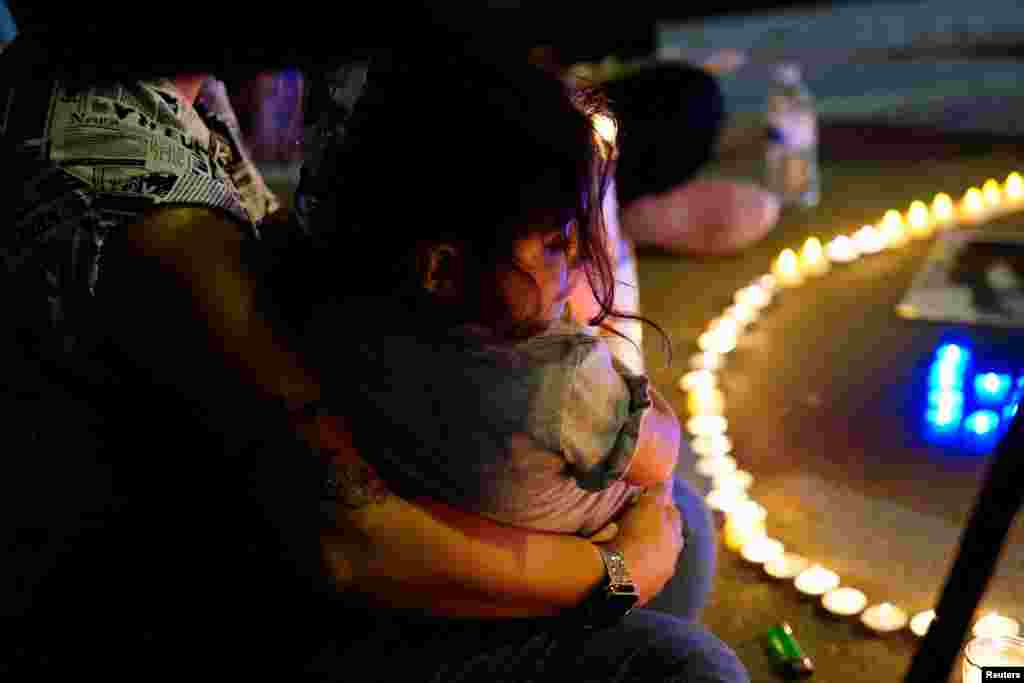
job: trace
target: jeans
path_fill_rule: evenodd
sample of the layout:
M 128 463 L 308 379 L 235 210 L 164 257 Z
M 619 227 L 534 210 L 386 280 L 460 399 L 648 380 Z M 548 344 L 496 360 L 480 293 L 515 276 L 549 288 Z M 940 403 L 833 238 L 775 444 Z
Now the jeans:
M 676 574 L 659 597 L 646 608 L 632 611 L 617 626 L 589 632 L 556 619 L 507 619 L 503 620 L 439 619 L 409 617 L 376 619 L 351 625 L 362 637 L 339 639 L 323 650 L 312 666 L 322 680 L 352 680 L 358 670 L 358 680 L 498 683 L 504 681 L 599 681 L 603 683 L 645 682 L 748 683 L 748 672 L 730 648 L 695 621 L 708 596 L 713 575 L 715 551 L 715 535 L 708 510 L 699 495 L 683 480 L 676 478 L 675 499 L 687 521 L 687 542 Z

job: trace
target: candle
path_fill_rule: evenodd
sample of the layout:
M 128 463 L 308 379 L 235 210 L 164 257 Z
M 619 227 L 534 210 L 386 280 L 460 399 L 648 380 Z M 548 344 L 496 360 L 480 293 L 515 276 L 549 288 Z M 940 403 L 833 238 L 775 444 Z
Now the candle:
M 855 242 L 851 238 L 841 234 L 828 243 L 825 249 L 828 259 L 834 262 L 841 263 L 849 263 L 859 258 L 860 254 Z
M 1016 202 L 1024 199 L 1024 179 L 1018 172 L 1012 172 L 1007 178 L 1004 185 L 1004 189 L 1007 199 Z
M 720 370 L 724 363 L 723 355 L 714 351 L 704 351 L 691 356 L 689 360 L 689 364 L 691 368 L 712 371 Z
M 755 284 L 762 288 L 766 292 L 770 295 L 775 293 L 779 285 L 776 277 L 771 274 L 766 274 L 759 277 L 755 282 Z
M 820 240 L 816 237 L 810 237 L 805 242 L 800 253 L 800 271 L 813 277 L 820 276 L 824 274 L 830 269 L 830 265 L 824 253 Z
M 858 250 L 863 254 L 875 254 L 885 249 L 886 243 L 885 239 L 881 233 L 874 227 L 870 225 L 865 225 L 853 234 L 853 240 Z
M 703 436 L 715 434 L 723 434 L 727 431 L 728 425 L 728 421 L 724 416 L 716 415 L 700 415 L 689 418 L 686 424 L 687 431 L 694 436 Z
M 963 683 L 983 683 L 981 667 L 1024 667 L 1024 639 L 1003 636 L 995 638 L 985 637 L 972 639 L 963 650 L 962 679 Z
M 718 329 L 716 328 L 702 333 L 698 338 L 698 345 L 702 351 L 715 353 L 721 355 L 728 353 L 735 349 L 737 341 L 737 337 L 735 333 L 731 333 L 726 329 Z
M 822 605 L 829 612 L 838 616 L 853 616 L 863 611 L 867 603 L 867 599 L 864 593 L 856 589 L 848 587 L 842 587 L 827 592 L 822 599 Z
M 705 498 L 708 507 L 714 511 L 727 514 L 736 508 L 740 504 L 750 500 L 745 491 L 740 490 L 720 489 L 713 489 Z
M 961 209 L 962 217 L 969 221 L 976 222 L 982 218 L 986 209 L 983 196 L 981 190 L 975 187 L 971 187 L 966 192 L 961 202 Z
M 924 238 L 930 236 L 933 231 L 933 227 L 927 205 L 922 201 L 917 200 L 911 203 L 907 216 L 907 221 L 911 237 L 916 238 Z
M 885 241 L 887 247 L 901 247 L 905 245 L 910 241 L 901 214 L 895 210 L 889 210 L 884 215 L 879 228 Z
M 689 391 L 687 403 L 688 410 L 691 415 L 721 415 L 724 411 L 724 395 L 719 389 L 712 387 L 699 387 Z
M 774 578 L 783 579 L 792 579 L 801 574 L 811 563 L 804 557 L 794 553 L 784 553 L 784 554 L 765 563 L 764 568 L 767 573 Z
M 910 629 L 917 637 L 923 637 L 927 632 L 936 615 L 935 610 L 926 610 L 915 615 L 910 621 Z
M 735 472 L 737 468 L 736 460 L 732 457 L 727 455 L 721 455 L 717 456 L 703 457 L 697 460 L 695 468 L 697 473 L 706 478 L 711 478 Z
M 773 273 L 780 285 L 784 287 L 794 287 L 803 283 L 803 276 L 800 272 L 798 258 L 795 252 L 791 249 L 784 249 L 780 254 L 773 267 Z
M 695 453 L 702 456 L 728 455 L 732 450 L 733 446 L 730 438 L 724 434 L 712 434 L 705 436 L 699 436 L 692 441 L 691 445 Z
M 1002 202 L 1002 189 L 998 181 L 994 179 L 988 179 L 983 185 L 981 189 L 984 201 L 990 207 L 994 208 L 999 206 Z
M 908 619 L 905 612 L 891 603 L 886 602 L 867 608 L 861 616 L 862 623 L 869 629 L 877 633 L 887 633 L 899 630 L 906 626 Z
M 737 305 L 748 306 L 755 310 L 760 310 L 767 306 L 771 300 L 771 295 L 769 291 L 760 285 L 754 284 L 743 288 L 737 291 L 734 297 L 734 301 Z
M 746 491 L 753 484 L 754 478 L 749 472 L 738 469 L 732 472 L 713 475 L 712 485 L 713 489 L 728 489 Z
M 764 536 L 755 539 L 743 545 L 741 549 L 741 556 L 747 561 L 756 564 L 763 564 L 776 558 L 784 554 L 784 545 L 777 540 Z
M 708 331 L 722 334 L 728 336 L 737 336 L 740 331 L 740 325 L 738 321 L 728 316 L 723 315 L 712 320 L 708 326 Z
M 840 582 L 839 576 L 835 573 L 819 565 L 815 564 L 799 573 L 796 578 L 795 583 L 796 588 L 803 594 L 811 596 L 820 596 L 837 587 Z
M 746 500 L 738 504 L 727 512 L 724 530 L 725 538 L 725 545 L 732 550 L 737 551 L 744 545 L 755 539 L 766 535 L 766 527 L 765 522 L 767 514 L 765 508 L 752 500 Z
M 952 199 L 948 194 L 942 193 L 938 193 L 933 200 L 932 205 L 932 214 L 935 220 L 941 224 L 947 224 L 953 221 L 955 217 L 955 208 Z
M 693 370 L 683 375 L 679 382 L 680 389 L 688 392 L 698 388 L 714 388 L 717 384 L 717 375 L 709 370 Z
M 1020 624 L 1014 619 L 1002 616 L 996 613 L 990 613 L 977 621 L 972 630 L 973 635 L 977 637 L 997 637 L 1004 636 L 1015 637 L 1019 635 L 1020 631 Z
M 758 310 L 754 307 L 748 304 L 734 304 L 726 309 L 723 314 L 724 318 L 734 320 L 740 328 L 746 327 L 755 321 L 758 316 Z

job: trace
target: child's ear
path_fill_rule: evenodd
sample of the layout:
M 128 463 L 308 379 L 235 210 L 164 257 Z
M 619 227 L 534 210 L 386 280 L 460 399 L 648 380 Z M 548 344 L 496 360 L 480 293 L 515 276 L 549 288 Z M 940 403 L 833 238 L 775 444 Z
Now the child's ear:
M 443 243 L 428 246 L 424 255 L 424 266 L 422 284 L 427 291 L 445 297 L 453 297 L 457 295 L 459 279 L 458 274 L 461 269 L 460 264 L 461 255 L 458 249 L 451 244 Z

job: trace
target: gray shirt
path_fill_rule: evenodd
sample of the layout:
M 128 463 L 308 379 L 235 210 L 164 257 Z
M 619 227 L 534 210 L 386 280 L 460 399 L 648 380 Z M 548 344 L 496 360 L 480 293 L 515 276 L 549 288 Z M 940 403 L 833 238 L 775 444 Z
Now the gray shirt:
M 359 391 L 360 425 L 375 425 L 373 437 L 359 439 L 360 426 L 356 428 L 357 445 L 366 459 L 405 497 L 427 497 L 513 525 L 547 531 L 591 535 L 613 519 L 637 489 L 622 480 L 635 452 L 640 421 L 649 404 L 646 377 L 632 374 L 614 360 L 605 342 L 573 324 L 558 322 L 545 334 L 517 343 L 496 343 L 470 327 L 460 328 L 448 340 L 426 342 L 414 336 L 383 335 L 359 345 L 352 366 Z

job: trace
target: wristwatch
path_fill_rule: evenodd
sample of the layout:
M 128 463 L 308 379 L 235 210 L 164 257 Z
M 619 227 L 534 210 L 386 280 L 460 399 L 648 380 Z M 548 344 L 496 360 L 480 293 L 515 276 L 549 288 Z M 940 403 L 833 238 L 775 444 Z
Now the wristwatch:
M 597 545 L 606 569 L 605 579 L 584 602 L 581 607 L 583 621 L 586 628 L 603 628 L 615 624 L 632 611 L 639 598 L 638 593 L 626 566 L 625 559 L 620 551 Z

